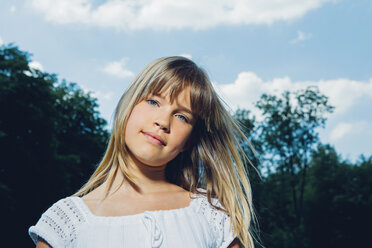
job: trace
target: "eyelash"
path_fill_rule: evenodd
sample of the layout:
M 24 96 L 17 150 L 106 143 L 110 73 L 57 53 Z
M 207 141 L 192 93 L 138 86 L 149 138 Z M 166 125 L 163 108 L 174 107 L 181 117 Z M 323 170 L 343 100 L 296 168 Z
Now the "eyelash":
M 181 115 L 177 115 L 177 116 L 180 120 L 185 122 L 188 123 L 189 122 L 187 118 L 185 116 Z
M 182 121 L 186 123 L 190 123 L 189 122 L 188 118 L 182 115 L 178 114 L 175 116 L 180 119 Z M 158 102 L 154 100 L 150 99 L 149 99 L 147 100 L 146 100 L 148 104 L 149 104 L 153 106 L 159 106 Z
M 149 99 L 147 100 L 146 100 L 150 105 L 155 106 L 159 106 L 159 105 L 155 100 Z

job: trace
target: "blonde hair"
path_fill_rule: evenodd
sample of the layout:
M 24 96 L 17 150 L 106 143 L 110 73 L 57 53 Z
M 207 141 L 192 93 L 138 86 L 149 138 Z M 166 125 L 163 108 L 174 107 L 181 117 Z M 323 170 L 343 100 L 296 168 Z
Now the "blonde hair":
M 165 173 L 168 181 L 180 186 L 189 191 L 206 195 L 210 203 L 216 208 L 227 213 L 230 217 L 232 227 L 243 247 L 254 248 L 253 236 L 251 230 L 251 223 L 255 221 L 250 183 L 247 177 L 247 172 L 244 165 L 250 162 L 241 146 L 242 142 L 246 144 L 250 144 L 215 92 L 206 73 L 193 62 L 187 58 L 175 56 L 157 59 L 144 68 L 136 77 L 121 98 L 116 108 L 112 132 L 107 149 L 101 162 L 89 180 L 75 195 L 85 195 L 103 183 L 107 181 L 106 194 L 112 185 L 115 174 L 119 171 L 123 174 L 124 178 L 130 182 L 136 184 L 136 180 L 127 167 L 129 160 L 128 150 L 124 141 L 125 128 L 130 114 L 134 106 L 148 95 L 169 90 L 171 102 L 186 87 L 190 88 L 191 105 L 193 114 L 197 117 L 188 146 L 187 150 L 181 153 L 167 165 Z M 217 198 L 221 204 L 223 208 L 213 205 L 212 198 Z M 197 188 L 203 188 L 207 192 L 199 192 Z

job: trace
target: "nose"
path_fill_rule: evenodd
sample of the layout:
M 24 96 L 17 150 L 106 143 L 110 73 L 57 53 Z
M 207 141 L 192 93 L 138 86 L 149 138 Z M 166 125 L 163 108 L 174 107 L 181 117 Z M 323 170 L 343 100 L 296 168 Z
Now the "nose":
M 155 122 L 154 123 L 155 126 L 159 128 L 165 132 L 169 132 L 170 128 L 170 120 L 168 115 L 164 114 L 162 114 L 157 117 Z

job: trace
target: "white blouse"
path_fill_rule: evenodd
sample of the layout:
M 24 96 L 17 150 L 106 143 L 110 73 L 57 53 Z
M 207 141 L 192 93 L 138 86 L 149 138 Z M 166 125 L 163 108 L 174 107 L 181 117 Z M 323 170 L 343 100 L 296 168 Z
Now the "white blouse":
M 236 236 L 230 228 L 230 220 L 228 215 L 212 207 L 205 196 L 195 193 L 189 206 L 183 208 L 167 210 L 147 211 L 137 214 L 125 216 L 109 217 L 94 215 L 80 197 L 72 196 L 60 200 L 43 213 L 36 225 L 29 228 L 29 234 L 36 245 L 38 237 L 40 237 L 50 244 L 53 248 L 66 247 L 79 247 L 100 248 L 104 247 L 113 248 L 141 247 L 146 248 L 159 247 L 164 248 L 169 247 L 186 247 L 210 248 L 214 247 L 225 248 L 233 241 Z M 213 204 L 221 206 L 217 200 L 213 198 Z

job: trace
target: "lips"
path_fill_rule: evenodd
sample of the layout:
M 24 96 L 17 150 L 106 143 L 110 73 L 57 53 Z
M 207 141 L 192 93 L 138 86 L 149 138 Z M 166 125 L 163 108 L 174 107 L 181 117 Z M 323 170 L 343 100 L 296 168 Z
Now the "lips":
M 146 132 L 142 132 L 142 133 L 150 142 L 160 145 L 164 146 L 166 145 L 165 141 L 161 138 L 162 137 L 156 134 L 157 133 Z

